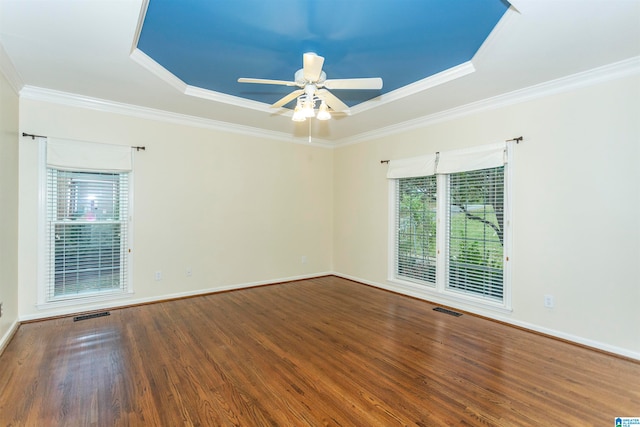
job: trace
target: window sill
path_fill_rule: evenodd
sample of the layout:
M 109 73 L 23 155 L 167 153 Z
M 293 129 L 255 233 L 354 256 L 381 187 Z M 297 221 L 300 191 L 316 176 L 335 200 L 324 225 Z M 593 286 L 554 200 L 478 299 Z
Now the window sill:
M 440 291 L 434 285 L 420 284 L 395 278 L 390 278 L 386 280 L 393 288 L 393 290 L 411 296 L 429 301 L 438 304 L 446 305 L 464 310 L 464 307 L 475 308 L 492 311 L 497 313 L 506 314 L 512 313 L 512 308 L 506 303 L 488 301 L 483 299 L 452 291 Z
M 61 307 L 79 306 L 96 303 L 130 298 L 133 295 L 133 291 L 126 291 L 124 292 L 101 294 L 96 294 L 89 296 L 84 296 L 37 304 L 36 309 L 43 310 Z

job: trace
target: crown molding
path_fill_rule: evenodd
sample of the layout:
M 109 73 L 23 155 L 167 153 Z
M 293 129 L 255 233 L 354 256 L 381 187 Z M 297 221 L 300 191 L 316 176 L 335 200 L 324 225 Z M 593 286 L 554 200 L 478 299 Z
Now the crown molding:
M 271 131 L 209 119 L 202 118 L 94 98 L 31 86 L 24 86 L 18 91 L 21 98 L 48 102 L 68 106 L 89 109 L 141 118 L 209 129 L 287 142 L 327 148 L 331 148 L 360 143 L 416 129 L 478 113 L 508 106 L 629 76 L 640 74 L 640 56 L 639 56 L 587 71 L 472 103 L 437 113 L 334 141 L 326 140 L 314 137 L 310 143 L 306 138 L 295 137 L 287 133 Z M 0 48 L 0 60 L 2 55 Z
M 136 47 L 130 54 L 130 58 L 179 92 L 186 95 L 245 108 L 256 110 L 262 112 L 272 112 L 267 104 L 234 96 L 214 91 L 193 86 L 187 84 L 154 60 Z
M 425 127 L 438 123 L 456 119 L 466 116 L 509 106 L 602 83 L 634 75 L 640 74 L 640 55 L 625 60 L 529 87 L 475 102 L 447 110 L 360 134 L 350 137 L 344 138 L 336 143 L 336 147 L 350 145 L 369 141 L 375 139 Z
M 461 64 L 400 88 L 367 101 L 350 108 L 350 115 L 352 116 L 380 106 L 429 89 L 475 72 L 475 67 L 470 60 Z
M 186 83 L 167 70 L 139 49 L 135 48 L 130 54 L 130 58 L 151 73 L 178 91 L 182 93 L 186 91 L 187 87 Z
M 481 64 L 485 57 L 489 56 L 494 46 L 501 38 L 509 37 L 502 34 L 503 32 L 508 31 L 507 28 L 514 20 L 518 18 L 521 14 L 511 1 L 511 4 L 504 14 L 478 49 L 471 60 L 475 64 Z M 513 25 L 518 25 L 517 23 L 513 23 Z
M 139 41 L 142 29 L 148 8 L 149 0 L 142 0 L 140 7 L 140 11 L 138 15 L 138 20 L 136 26 L 136 28 L 132 42 L 131 48 L 131 52 L 137 50 L 137 46 Z
M 223 103 L 267 113 L 273 113 L 273 109 L 267 104 L 260 102 L 246 99 L 222 93 L 189 85 L 188 84 L 183 94 L 190 96 Z
M 0 72 L 4 75 L 13 91 L 17 94 L 19 94 L 20 90 L 24 87 L 24 83 L 21 77 L 7 53 L 1 42 L 0 44 Z
M 305 138 L 298 138 L 286 133 L 266 130 L 262 129 L 176 113 L 95 98 L 27 85 L 20 90 L 19 94 L 22 99 L 26 99 L 51 103 L 71 107 L 87 109 L 103 112 L 126 115 L 132 117 L 196 127 L 260 138 L 327 148 L 333 148 L 335 143 L 315 137 L 311 143 Z

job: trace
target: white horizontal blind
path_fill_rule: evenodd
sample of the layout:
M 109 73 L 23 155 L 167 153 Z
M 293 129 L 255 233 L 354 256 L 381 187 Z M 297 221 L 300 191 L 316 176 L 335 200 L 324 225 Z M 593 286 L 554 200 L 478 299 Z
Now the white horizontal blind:
M 449 175 L 447 218 L 448 231 L 447 242 L 447 289 L 493 300 L 502 301 L 503 297 L 504 219 L 504 166 L 493 168 L 457 173 Z
M 47 213 L 46 217 L 47 247 L 47 283 L 46 298 L 47 302 L 90 296 L 106 293 L 118 293 L 127 291 L 128 215 L 129 173 L 112 173 L 68 171 L 47 167 Z
M 437 184 L 436 175 L 411 178 L 397 179 L 397 219 L 396 250 L 397 258 L 396 273 L 397 277 L 435 284 L 436 280 L 436 204 Z

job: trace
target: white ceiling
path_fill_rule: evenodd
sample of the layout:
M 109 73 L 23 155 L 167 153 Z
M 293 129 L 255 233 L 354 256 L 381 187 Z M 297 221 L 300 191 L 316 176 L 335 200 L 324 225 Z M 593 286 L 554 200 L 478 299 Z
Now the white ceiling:
M 265 104 L 250 105 L 222 96 L 217 100 L 186 94 L 151 70 L 134 52 L 141 17 L 146 6 L 143 0 L 0 0 L 0 65 L 5 74 L 11 74 L 25 92 L 96 99 L 101 104 L 128 105 L 169 112 L 219 124 L 230 124 L 231 128 L 255 129 L 270 135 L 306 139 L 308 124 L 291 122 L 289 114 L 269 109 Z M 353 108 L 350 116 L 337 117 L 327 122 L 313 122 L 313 137 L 328 143 L 342 142 L 437 114 L 611 64 L 640 57 L 640 0 L 513 0 L 511 8 L 472 60 L 474 72 L 439 84 L 439 76 L 405 87 Z

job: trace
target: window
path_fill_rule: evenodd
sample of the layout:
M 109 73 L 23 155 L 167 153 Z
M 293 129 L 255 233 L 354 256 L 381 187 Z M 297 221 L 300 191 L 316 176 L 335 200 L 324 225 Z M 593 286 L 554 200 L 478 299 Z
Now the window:
M 447 278 L 446 285 L 451 289 L 486 298 L 502 301 L 503 295 L 504 197 L 504 166 L 495 168 L 452 174 L 447 177 L 448 182 L 446 251 L 447 257 Z
M 393 179 L 391 188 L 395 198 L 395 212 L 393 226 L 393 236 L 394 244 L 390 279 L 419 286 L 427 290 L 434 291 L 452 298 L 460 298 L 507 308 L 509 304 L 506 298 L 507 239 L 508 213 L 506 183 L 506 145 L 497 145 L 424 156 L 415 160 L 407 159 L 390 163 L 388 177 Z
M 43 229 L 41 254 L 42 268 L 39 304 L 68 303 L 115 297 L 131 292 L 129 281 L 130 196 L 131 180 L 131 147 L 71 141 L 51 140 L 47 141 L 42 143 L 43 173 L 42 185 L 45 202 L 41 208 Z
M 92 293 L 121 292 L 126 291 L 127 277 L 128 187 L 128 173 L 98 173 L 69 171 L 47 168 L 47 219 L 48 261 L 47 270 L 48 288 L 47 301 L 71 298 Z
M 435 283 L 436 279 L 436 176 L 427 176 L 425 177 L 408 178 L 398 180 L 397 221 L 397 275 L 413 280 Z

